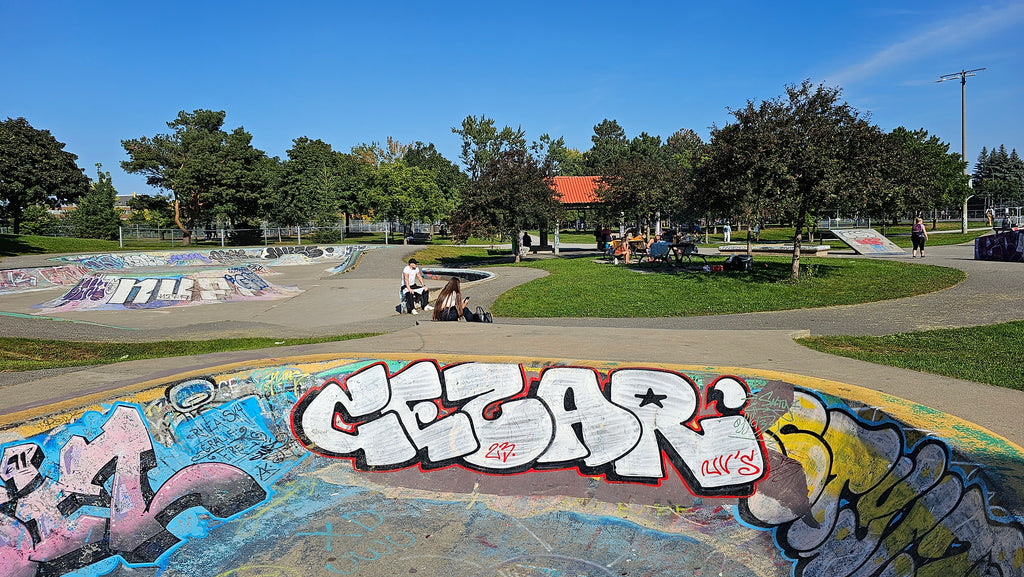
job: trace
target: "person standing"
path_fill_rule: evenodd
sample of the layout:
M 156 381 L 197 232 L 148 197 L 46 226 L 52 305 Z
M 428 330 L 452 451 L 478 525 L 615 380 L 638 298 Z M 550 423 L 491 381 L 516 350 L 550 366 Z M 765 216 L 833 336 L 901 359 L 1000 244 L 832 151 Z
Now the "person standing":
M 911 229 L 911 238 L 913 247 L 912 252 L 912 258 L 916 257 L 919 251 L 921 258 L 924 258 L 924 252 L 925 242 L 927 239 L 927 232 L 922 219 L 923 218 L 917 217 Z
M 403 270 L 403 290 L 407 310 L 412 314 L 418 314 L 415 308 L 415 301 L 419 300 L 421 309 L 427 311 L 435 309 L 429 303 L 429 289 L 426 288 L 421 271 L 418 266 L 418 262 L 415 258 L 410 258 L 407 265 Z
M 723 243 L 727 243 L 731 242 L 731 227 L 728 220 L 726 220 L 723 225 Z

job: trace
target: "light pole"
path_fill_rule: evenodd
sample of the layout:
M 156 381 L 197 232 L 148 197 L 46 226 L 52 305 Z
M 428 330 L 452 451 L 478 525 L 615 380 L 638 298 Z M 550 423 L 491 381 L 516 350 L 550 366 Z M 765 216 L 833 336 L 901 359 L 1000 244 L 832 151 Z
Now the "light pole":
M 978 68 L 980 69 L 966 70 L 941 76 L 935 83 L 939 83 L 960 78 L 962 90 L 962 152 L 963 160 L 968 163 L 966 155 L 966 106 L 965 102 L 966 94 L 966 78 L 970 76 L 975 76 L 977 72 L 985 70 L 987 68 Z M 967 200 L 971 197 L 967 197 L 964 201 L 962 216 L 962 233 L 967 234 Z M 964 174 L 967 175 L 967 165 L 965 163 Z

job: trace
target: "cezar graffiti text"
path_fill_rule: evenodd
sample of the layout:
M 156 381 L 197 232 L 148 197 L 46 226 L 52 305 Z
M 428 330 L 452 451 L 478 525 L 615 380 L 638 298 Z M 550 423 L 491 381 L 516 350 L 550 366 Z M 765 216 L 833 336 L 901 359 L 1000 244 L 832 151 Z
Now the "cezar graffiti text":
M 535 470 L 577 468 L 582 474 L 601 475 L 613 481 L 655 484 L 666 478 L 666 458 L 696 496 L 746 496 L 752 494 L 756 483 L 768 474 L 763 440 L 744 411 L 750 395 L 747 385 L 736 377 L 722 376 L 706 387 L 704 394 L 687 376 L 668 370 L 629 368 L 612 370 L 605 380 L 595 369 L 578 367 L 546 367 L 537 378 L 528 380 L 521 365 L 470 363 L 441 367 L 433 361 L 416 361 L 392 375 L 384 363 L 371 364 L 341 380 L 333 379 L 310 391 L 294 406 L 290 421 L 296 438 L 310 450 L 329 457 L 352 459 L 355 467 L 362 470 L 390 470 L 417 465 L 426 470 L 455 465 L 494 474 L 512 474 Z

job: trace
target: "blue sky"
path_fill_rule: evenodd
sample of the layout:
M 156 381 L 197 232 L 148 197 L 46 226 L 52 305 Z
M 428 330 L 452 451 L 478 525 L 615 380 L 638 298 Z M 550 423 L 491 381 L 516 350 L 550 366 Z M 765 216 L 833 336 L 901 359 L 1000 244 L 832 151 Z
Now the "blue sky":
M 343 152 L 360 143 L 387 139 L 431 142 L 455 162 L 461 142 L 450 130 L 468 115 L 486 114 L 500 125 L 522 126 L 531 141 L 546 132 L 581 150 L 589 149 L 593 126 L 605 118 L 617 119 L 631 138 L 642 131 L 666 137 L 680 128 L 691 128 L 707 139 L 709 126 L 729 123 L 727 108 L 782 94 L 786 84 L 808 80 L 842 87 L 845 99 L 888 131 L 900 125 L 928 130 L 961 151 L 960 82 L 934 83 L 941 75 L 965 69 L 988 67 L 967 82 L 967 159 L 974 162 L 982 146 L 1024 149 L 1024 2 L 881 1 L 760 3 L 756 2 L 510 2 L 434 3 L 205 1 L 151 2 L 0 0 L 0 118 L 24 116 L 34 127 L 50 129 L 93 178 L 97 161 L 110 171 L 120 193 L 153 193 L 141 177 L 121 172 L 122 140 L 169 132 L 165 124 L 180 111 L 201 108 L 227 110 L 226 128 L 244 126 L 254 137 L 254 146 L 282 159 L 296 137 L 320 138 Z

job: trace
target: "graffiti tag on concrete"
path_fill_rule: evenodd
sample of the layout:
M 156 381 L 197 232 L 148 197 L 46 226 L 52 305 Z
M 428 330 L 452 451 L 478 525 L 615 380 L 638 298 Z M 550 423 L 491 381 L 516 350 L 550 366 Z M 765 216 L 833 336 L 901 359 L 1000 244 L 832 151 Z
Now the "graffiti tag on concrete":
M 320 564 L 326 572 L 350 574 L 372 567 L 381 574 L 409 574 L 412 561 L 439 558 L 431 548 L 451 521 L 472 537 L 458 546 L 464 567 L 502 567 L 528 574 L 560 574 L 542 568 L 571 567 L 576 571 L 674 575 L 708 571 L 730 575 L 792 575 L 800 576 L 1023 575 L 1024 533 L 1019 511 L 999 503 L 1020 503 L 1021 484 L 964 471 L 986 469 L 942 439 L 910 429 L 874 410 L 870 421 L 839 399 L 778 381 L 758 382 L 734 376 L 655 369 L 549 366 L 532 372 L 517 364 L 412 362 L 340 359 L 262 368 L 169 382 L 152 401 L 115 404 L 20 435 L 17 428 L 0 432 L 10 441 L 0 446 L 0 575 L 7 577 L 120 574 L 115 565 L 199 576 L 237 574 L 308 574 L 309 565 L 286 566 L 276 546 L 329 553 Z M 507 539 L 511 527 L 549 523 L 531 504 L 545 503 L 572 516 L 549 520 L 566 548 L 561 553 L 529 531 L 527 539 Z M 666 493 L 656 503 L 601 501 L 595 486 L 628 488 L 631 502 L 642 490 Z M 616 543 L 659 543 L 627 568 Z M 665 489 L 681 482 L 699 497 L 688 499 Z M 485 479 L 502 479 L 494 495 L 475 488 Z M 745 542 L 747 565 L 739 564 L 735 540 Z M 426 494 L 402 488 L 404 482 L 430 487 Z M 563 471 L 558 483 L 530 482 Z M 464 488 L 430 485 L 432 476 Z
M 302 291 L 294 287 L 283 287 L 270 284 L 246 266 L 221 271 L 209 270 L 187 275 L 162 275 L 150 277 L 107 275 L 90 276 L 82 279 L 62 296 L 54 300 L 35 307 L 42 309 L 41 314 L 73 310 L 145 309 L 248 300 L 267 300 L 285 298 Z
M 625 369 L 612 371 L 604 383 L 594 369 L 563 367 L 545 369 L 536 381 L 528 383 L 517 365 L 469 363 L 442 368 L 425 360 L 391 375 L 384 364 L 374 364 L 340 381 L 334 379 L 307 394 L 295 407 L 291 427 L 304 446 L 326 456 L 352 458 L 357 469 L 382 470 L 402 468 L 417 464 L 426 469 L 457 465 L 492 473 L 518 473 L 533 469 L 560 469 L 575 467 L 585 474 L 601 474 L 611 480 L 655 484 L 666 477 L 663 453 L 696 495 L 748 495 L 767 471 L 762 445 L 742 412 L 748 400 L 747 386 L 736 378 L 722 377 L 709 386 L 704 399 L 690 379 L 672 371 Z

